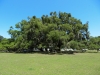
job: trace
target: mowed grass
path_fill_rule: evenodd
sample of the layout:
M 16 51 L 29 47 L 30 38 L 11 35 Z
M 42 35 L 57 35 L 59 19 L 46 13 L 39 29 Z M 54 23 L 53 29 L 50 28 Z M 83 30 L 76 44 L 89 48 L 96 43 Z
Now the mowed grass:
M 40 54 L 23 54 L 7 53 L 0 53 L 0 75 L 100 75 L 100 53 L 77 53 L 73 55 L 67 54 L 61 55 L 57 55 L 56 53 L 56 55 Z

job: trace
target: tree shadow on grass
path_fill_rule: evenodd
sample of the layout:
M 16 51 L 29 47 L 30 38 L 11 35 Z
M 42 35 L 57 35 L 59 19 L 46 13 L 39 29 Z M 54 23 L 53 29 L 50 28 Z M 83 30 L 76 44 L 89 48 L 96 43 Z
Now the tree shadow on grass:
M 86 51 L 86 53 L 99 53 L 99 51 L 93 50 L 89 50 L 91 51 Z
M 75 53 L 71 54 L 65 52 L 61 53 L 63 52 L 54 53 L 44 52 L 13 52 L 16 54 L 39 54 L 52 55 L 75 55 Z

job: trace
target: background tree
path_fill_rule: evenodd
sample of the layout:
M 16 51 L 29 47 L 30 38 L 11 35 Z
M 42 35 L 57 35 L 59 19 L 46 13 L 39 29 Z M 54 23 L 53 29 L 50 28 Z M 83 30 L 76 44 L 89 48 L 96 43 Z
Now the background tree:
M 4 37 L 0 35 L 0 43 L 4 38 Z

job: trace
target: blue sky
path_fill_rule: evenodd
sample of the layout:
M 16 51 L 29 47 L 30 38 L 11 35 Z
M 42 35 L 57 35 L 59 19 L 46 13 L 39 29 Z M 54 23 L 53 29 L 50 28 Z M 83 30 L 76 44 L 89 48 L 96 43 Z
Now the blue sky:
M 19 22 L 23 19 L 24 19 L 28 20 L 27 19 L 28 16 L 32 17 L 34 15 L 38 16 L 36 17 L 40 17 L 44 14 L 45 15 L 50 15 L 48 14 L 52 11 L 60 12 L 58 11 L 64 12 L 71 13 L 72 16 L 76 18 L 81 20 L 83 24 L 84 22 L 85 24 L 88 20 L 89 22 L 89 27 L 90 35 L 93 36 L 100 36 L 100 31 L 99 33 L 100 25 L 100 0 L 0 0 L 0 35 L 4 36 L 4 37 L 8 38 L 11 36 L 9 35 L 8 35 L 7 31 L 9 30 L 10 26 L 16 27 L 15 26 L 15 24 Z

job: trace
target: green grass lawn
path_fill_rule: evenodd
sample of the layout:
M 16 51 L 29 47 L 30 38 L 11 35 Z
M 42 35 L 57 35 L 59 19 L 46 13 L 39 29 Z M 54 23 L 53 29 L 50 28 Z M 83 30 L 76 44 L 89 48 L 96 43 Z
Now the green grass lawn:
M 65 55 L 56 55 L 40 54 L 22 54 L 6 53 L 0 53 L 0 75 L 100 75 L 100 53 L 77 53 L 73 55 L 63 54 Z

